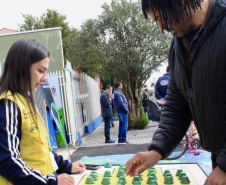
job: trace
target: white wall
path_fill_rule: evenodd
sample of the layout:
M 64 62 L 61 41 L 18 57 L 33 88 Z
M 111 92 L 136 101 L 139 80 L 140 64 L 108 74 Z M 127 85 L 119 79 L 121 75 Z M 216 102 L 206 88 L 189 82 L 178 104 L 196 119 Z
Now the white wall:
M 89 100 L 87 108 L 88 117 L 87 118 L 86 124 L 88 124 L 95 120 L 96 119 L 100 116 L 101 116 L 100 98 L 99 95 L 99 87 L 97 81 L 94 80 L 94 79 L 87 75 L 83 73 L 81 75 L 83 91 L 84 95 L 85 93 L 89 94 Z

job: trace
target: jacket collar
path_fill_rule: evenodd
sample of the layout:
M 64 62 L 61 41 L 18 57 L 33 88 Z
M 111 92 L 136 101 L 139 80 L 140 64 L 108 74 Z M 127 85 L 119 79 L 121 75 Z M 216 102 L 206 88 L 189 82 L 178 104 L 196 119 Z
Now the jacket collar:
M 123 92 L 121 90 L 117 89 L 114 90 L 116 91 Z
M 202 37 L 205 37 L 212 29 L 223 17 L 224 16 L 226 15 L 226 0 L 216 0 L 213 10 L 212 15 L 209 19 L 204 30 L 204 34 L 203 32 Z
M 216 0 L 213 10 L 212 15 L 209 19 L 203 31 L 200 36 L 197 44 L 195 48 L 194 54 L 194 56 L 196 52 L 202 44 L 203 42 L 210 32 L 214 27 L 226 14 L 226 0 Z M 181 47 L 177 47 L 180 45 L 180 39 L 176 34 L 173 40 L 174 40 L 174 49 L 178 50 Z
M 107 95 L 109 94 L 105 91 L 102 92 Z

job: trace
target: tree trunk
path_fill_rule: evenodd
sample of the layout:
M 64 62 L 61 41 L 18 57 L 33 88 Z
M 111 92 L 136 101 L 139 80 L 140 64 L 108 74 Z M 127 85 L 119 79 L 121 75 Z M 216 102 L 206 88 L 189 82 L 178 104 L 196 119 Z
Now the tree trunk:
M 130 81 L 127 81 L 123 82 L 123 92 L 125 95 L 128 102 L 128 128 L 130 129 L 134 128 L 135 125 L 134 122 L 135 117 L 140 117 L 141 113 L 141 100 L 140 91 L 137 87 L 136 83 L 134 84 L 130 83 Z

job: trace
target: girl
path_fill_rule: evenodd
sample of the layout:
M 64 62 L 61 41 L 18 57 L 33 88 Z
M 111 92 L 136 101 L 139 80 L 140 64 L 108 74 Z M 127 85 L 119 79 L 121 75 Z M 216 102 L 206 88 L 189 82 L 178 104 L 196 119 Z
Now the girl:
M 6 57 L 4 66 L 3 73 L 0 79 L 0 164 L 0 185 L 7 185 L 12 184 L 21 185 L 25 185 L 29 184 L 38 185 L 46 184 L 51 185 L 69 185 L 74 184 L 74 178 L 68 175 L 71 173 L 84 172 L 85 167 L 80 161 L 73 163 L 73 164 L 59 156 L 51 150 L 48 134 L 43 121 L 38 111 L 35 106 L 32 93 L 37 90 L 37 89 L 41 83 L 47 80 L 46 74 L 49 64 L 49 52 L 43 44 L 33 39 L 24 39 L 16 42 L 12 45 Z M 55 172 L 62 175 L 56 176 L 51 173 Z M 67 174 L 60 174 L 62 173 L 69 173 Z

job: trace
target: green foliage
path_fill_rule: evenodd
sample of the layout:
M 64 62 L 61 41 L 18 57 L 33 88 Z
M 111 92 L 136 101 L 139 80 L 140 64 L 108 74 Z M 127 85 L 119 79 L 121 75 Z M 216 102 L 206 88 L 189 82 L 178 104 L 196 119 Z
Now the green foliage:
M 91 76 L 94 77 L 100 73 L 101 63 L 102 61 L 100 52 L 101 52 L 98 45 L 97 35 L 98 35 L 96 27 L 97 25 L 97 21 L 95 20 L 89 19 L 91 20 L 88 20 L 82 25 L 77 38 L 74 38 L 70 39 L 70 43 L 69 44 L 70 48 L 73 48 L 73 52 L 70 54 L 69 59 L 71 62 L 73 67 L 75 67 L 86 73 Z
M 24 23 L 21 25 L 20 26 L 20 31 L 34 30 L 39 29 L 50 28 L 57 27 L 61 27 L 62 29 L 62 35 L 63 51 L 65 59 L 68 59 L 70 55 L 71 52 L 72 54 L 72 49 L 69 44 L 70 42 L 70 40 L 72 40 L 78 36 L 78 32 L 77 29 L 73 28 L 69 28 L 69 26 L 67 22 L 66 21 L 66 16 L 59 13 L 55 10 L 47 9 L 47 12 L 42 14 L 42 15 L 40 18 L 32 16 L 33 15 L 22 15 L 24 19 Z
M 143 86 L 151 75 L 158 67 L 163 62 L 167 59 L 168 48 L 169 48 L 171 37 L 168 33 L 163 34 L 154 21 L 145 19 L 142 13 L 140 2 L 135 2 L 124 0 L 112 0 L 110 4 L 105 3 L 102 7 L 104 12 L 95 19 L 90 19 L 83 23 L 80 30 L 70 29 L 66 21 L 66 17 L 53 10 L 47 10 L 40 18 L 36 18 L 30 15 L 23 15 L 25 21 L 23 25 L 21 25 L 21 30 L 36 29 L 59 26 L 62 27 L 62 36 L 64 52 L 64 57 L 72 63 L 72 66 L 84 72 L 93 77 L 97 75 L 101 78 L 104 86 L 108 84 L 113 85 L 117 81 L 121 81 L 123 85 L 123 92 L 127 99 L 129 107 L 129 118 L 130 128 L 133 128 L 133 125 L 135 117 L 143 118 L 143 113 L 140 112 L 141 98 L 139 95 Z
M 124 0 L 112 0 L 110 4 L 105 3 L 102 7 L 104 12 L 96 19 L 86 21 L 82 26 L 79 32 L 79 36 L 75 42 L 71 42 L 75 51 L 71 56 L 70 60 L 73 66 L 85 72 L 89 75 L 93 77 L 98 74 L 104 85 L 108 84 L 113 85 L 115 81 L 121 81 L 123 85 L 123 92 L 127 99 L 129 106 L 129 127 L 133 128 L 134 124 L 134 120 L 136 116 L 140 117 L 141 113 L 140 112 L 141 98 L 139 95 L 143 86 L 153 71 L 157 69 L 159 65 L 167 59 L 168 48 L 170 44 L 171 36 L 167 33 L 163 34 L 154 21 L 145 19 L 142 13 L 140 2 L 135 2 Z
M 142 87 L 150 76 L 152 71 L 156 69 L 167 57 L 168 47 L 171 39 L 168 34 L 162 34 L 160 29 L 157 27 L 155 22 L 150 20 L 145 20 L 141 10 L 141 3 L 129 2 L 125 0 L 112 0 L 111 4 L 109 5 L 105 3 L 102 7 L 104 11 L 97 19 L 90 19 L 83 24 L 79 33 L 79 37 L 75 42 L 71 42 L 74 49 L 73 57 L 72 54 L 70 60 L 76 68 L 78 68 L 92 76 L 99 74 L 102 81 L 114 81 L 118 80 L 131 83 L 133 87 L 132 91 L 143 88 Z
M 139 118 L 139 116 L 135 117 L 134 122 L 134 127 L 133 128 L 139 129 L 143 129 L 148 125 L 149 121 L 147 113 L 143 112 L 142 112 L 140 116 Z

